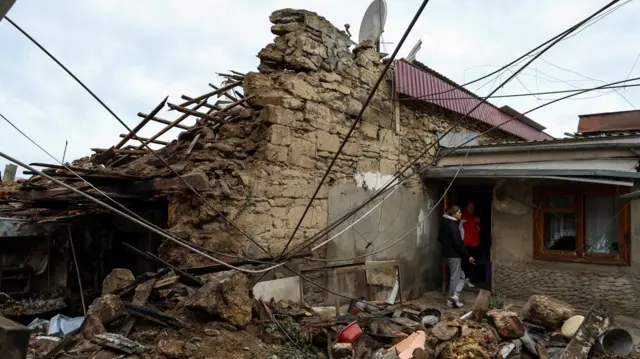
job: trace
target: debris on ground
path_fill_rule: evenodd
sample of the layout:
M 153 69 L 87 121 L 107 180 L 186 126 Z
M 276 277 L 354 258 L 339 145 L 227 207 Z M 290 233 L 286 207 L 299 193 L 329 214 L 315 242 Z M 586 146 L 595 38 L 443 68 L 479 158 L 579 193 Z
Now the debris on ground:
M 156 275 L 147 273 L 139 278 L 126 278 L 127 283 L 139 283 L 132 291 L 124 283 L 115 290 L 108 290 L 91 304 L 86 318 L 70 318 L 58 315 L 50 320 L 35 319 L 30 326 L 33 331 L 29 353 L 30 358 L 74 357 L 79 358 L 254 358 L 287 359 L 310 358 L 349 359 L 489 359 L 493 358 L 594 359 L 609 357 L 630 357 L 633 347 L 629 334 L 622 329 L 612 328 L 613 317 L 604 305 L 597 302 L 585 316 L 574 315 L 575 311 L 570 305 L 546 296 L 532 296 L 521 313 L 507 307 L 488 310 L 487 292 L 479 294 L 472 311 L 461 317 L 459 312 L 441 312 L 434 308 L 424 308 L 412 302 L 393 304 L 363 299 L 353 301 L 346 312 L 319 311 L 303 303 L 284 300 L 266 302 L 252 297 L 249 276 L 236 271 L 227 271 L 198 277 L 204 284 L 199 286 L 169 270 Z M 183 293 L 176 296 L 167 295 L 168 290 Z M 483 313 L 479 320 L 474 320 L 474 313 Z M 74 324 L 69 328 L 62 328 L 61 323 Z M 111 278 L 121 278 L 117 271 Z

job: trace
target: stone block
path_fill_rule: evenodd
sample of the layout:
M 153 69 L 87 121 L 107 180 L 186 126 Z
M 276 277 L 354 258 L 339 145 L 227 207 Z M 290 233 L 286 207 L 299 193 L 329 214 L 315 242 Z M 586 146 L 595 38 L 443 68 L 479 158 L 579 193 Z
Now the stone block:
M 320 98 L 316 89 L 305 81 L 304 79 L 298 76 L 288 76 L 286 80 L 282 84 L 283 88 L 285 89 L 294 96 L 301 98 L 305 100 L 318 101 Z
M 113 294 L 120 290 L 124 288 L 136 279 L 132 272 L 128 269 L 116 268 L 103 280 L 102 294 Z
M 372 139 L 376 139 L 378 135 L 378 125 L 374 123 L 370 123 L 365 121 L 361 121 L 359 125 L 360 132 L 365 136 Z
M 261 112 L 260 117 L 261 120 L 266 123 L 288 126 L 297 121 L 302 121 L 304 116 L 303 112 L 291 110 L 283 107 L 271 105 L 266 105 Z
M 220 277 L 213 281 L 207 283 L 192 295 L 184 300 L 185 307 L 192 310 L 204 312 L 213 316 L 219 317 L 238 327 L 243 327 L 247 325 L 251 322 L 252 314 L 249 280 L 245 274 L 233 271 L 223 273 Z
M 280 146 L 268 143 L 263 145 L 264 151 L 265 156 L 267 160 L 277 162 L 286 162 L 288 155 L 288 147 Z
M 317 149 L 321 151 L 333 152 L 334 154 L 338 150 L 341 143 L 341 139 L 336 135 L 331 134 L 327 132 L 322 131 L 318 131 L 316 135 L 317 137 Z
M 321 71 L 319 73 L 319 77 L 321 81 L 326 82 L 339 82 L 343 80 L 343 78 L 339 75 L 333 72 Z
M 276 145 L 283 146 L 287 146 L 291 144 L 292 137 L 290 128 L 282 125 L 274 124 L 268 128 L 269 138 L 270 143 Z
M 91 315 L 95 315 L 102 323 L 110 323 L 114 319 L 122 315 L 123 311 L 123 305 L 122 301 L 119 296 L 111 294 L 107 294 L 95 299 L 93 303 L 89 307 L 87 313 Z
M 361 153 L 361 149 L 360 142 L 356 139 L 350 139 L 345 145 L 342 151 L 343 154 L 349 156 L 359 156 Z

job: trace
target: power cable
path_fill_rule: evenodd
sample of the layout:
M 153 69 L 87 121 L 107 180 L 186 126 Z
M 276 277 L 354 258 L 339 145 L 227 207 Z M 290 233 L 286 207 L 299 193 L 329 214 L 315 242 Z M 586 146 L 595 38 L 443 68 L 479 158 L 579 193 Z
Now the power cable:
M 584 90 L 584 88 L 575 88 L 577 89 L 552 91 L 534 92 L 520 93 L 500 95 L 495 95 L 491 97 L 492 99 L 497 98 L 505 98 L 528 97 L 533 96 L 548 95 L 580 92 Z M 640 87 L 640 84 L 633 84 L 629 85 L 610 86 L 602 88 L 605 89 L 628 88 L 636 87 Z M 470 96 L 468 97 L 458 97 L 446 98 L 446 100 L 478 99 L 475 97 Z M 414 100 L 413 96 L 405 98 L 399 99 L 401 101 L 407 101 Z M 608 92 L 603 95 L 609 94 L 612 92 Z
M 168 235 L 172 235 L 170 233 L 140 216 L 99 189 L 75 171 L 54 156 L 40 145 L 5 116 L 0 113 L 0 117 L 29 141 L 72 174 L 85 183 L 94 190 L 107 199 L 137 219 L 162 231 Z M 190 243 L 190 245 L 199 249 L 213 254 L 230 258 L 241 259 L 252 261 L 248 258 L 220 252 L 205 248 L 196 244 Z M 166 99 L 152 111 L 149 116 L 155 116 L 155 112 L 159 112 Z M 174 237 L 175 239 L 185 243 L 187 243 L 181 239 Z M 264 263 L 259 261 L 253 261 L 256 263 Z
M 432 148 L 445 136 L 449 133 L 480 106 L 488 100 L 491 96 L 512 79 L 525 68 L 567 36 L 594 17 L 621 0 L 613 0 L 595 13 L 575 25 L 534 56 L 533 58 L 511 75 L 507 80 L 503 82 L 494 90 L 480 102 L 477 104 L 446 131 L 435 141 L 416 157 L 401 171 L 395 174 L 386 186 L 371 197 L 352 212 L 339 220 L 345 220 L 371 201 L 392 186 L 395 181 L 416 164 L 418 160 L 428 153 L 428 151 Z M 317 237 L 314 235 L 297 246 L 298 249 L 307 247 L 311 243 L 315 242 Z M 291 250 L 294 254 L 299 252 L 299 250 Z M 504 122 L 507 124 L 510 120 Z M 331 227 L 330 225 L 327 229 Z
M 127 214 L 104 202 L 61 181 L 38 170 L 10 156 L 0 152 L 0 157 L 14 163 L 63 187 L 74 192 L 107 209 L 139 225 L 144 227 L 153 232 L 191 251 L 228 268 L 249 274 L 260 274 L 280 267 L 286 264 L 286 261 L 260 270 L 250 270 L 234 266 L 209 255 L 182 242 L 166 234 L 162 231 L 139 220 L 134 217 Z
M 427 216 L 401 238 L 390 245 L 373 252 L 354 257 L 326 260 L 328 259 L 312 258 L 305 258 L 311 261 L 332 262 L 349 261 L 359 259 L 382 252 L 398 244 L 403 240 L 427 219 L 432 211 L 432 209 Z M 451 153 L 463 147 L 470 142 L 494 130 L 499 128 L 508 122 L 502 123 L 504 124 L 494 126 L 458 145 L 448 150 L 449 151 L 435 159 L 432 163 L 437 161 L 445 157 Z M 539 109 L 580 94 L 581 93 L 572 94 L 546 103 L 529 110 L 509 121 L 513 121 Z M 431 165 L 424 165 L 415 174 L 421 173 Z M 586 89 L 581 92 L 584 93 L 602 88 L 602 86 L 594 88 Z M 624 83 L 625 81 L 640 80 L 640 77 L 633 79 L 620 81 L 613 83 Z M 466 159 L 472 147 L 468 147 L 466 152 L 465 159 Z M 460 171 L 460 167 L 453 178 L 456 179 Z M 441 202 L 444 197 L 444 194 L 436 204 L 436 206 Z M 464 163 L 464 159 L 460 162 Z M 450 188 L 451 184 L 447 187 Z
M 251 236 L 239 227 L 208 201 L 172 167 L 167 162 L 167 161 L 149 147 L 149 144 L 139 138 L 125 122 L 110 109 L 107 105 L 61 62 L 25 31 L 9 18 L 5 16 L 5 19 L 41 50 L 57 64 L 82 87 L 106 110 L 131 134 L 133 139 L 139 141 L 147 149 L 166 167 L 176 176 L 198 197 L 221 218 L 253 243 L 260 249 L 270 256 L 273 257 L 268 251 Z
M 557 39 L 573 29 L 572 27 L 550 39 L 504 66 L 490 73 L 469 82 L 457 86 L 447 90 L 427 95 L 429 96 L 433 96 L 447 93 L 458 90 L 464 90 L 464 87 L 472 84 L 492 76 L 503 70 L 519 63 L 524 59 L 546 45 Z M 598 16 L 590 18 L 587 25 L 583 29 L 572 35 L 565 38 L 560 41 L 565 41 L 574 36 L 585 29 L 598 22 L 611 13 L 633 0 L 627 0 L 627 1 L 603 14 L 598 13 Z M 420 96 L 415 98 L 421 98 Z
M 257 246 L 271 257 L 275 259 L 269 252 L 233 222 L 227 218 L 214 207 L 199 193 L 162 158 L 150 149 L 148 145 L 137 136 L 106 104 L 56 58 L 25 31 L 7 17 L 5 17 L 10 23 L 39 48 L 75 80 L 119 122 L 131 133 L 133 138 L 138 140 L 148 149 L 166 166 L 177 176 L 207 205 L 237 230 L 239 231 Z M 267 272 L 276 268 L 282 266 L 304 280 L 321 289 L 340 297 L 360 302 L 361 300 L 340 294 L 314 282 L 287 266 L 285 262 L 257 271 L 253 271 L 237 268 L 233 266 L 209 256 L 199 251 L 195 250 L 193 251 L 229 268 L 238 270 L 242 272 L 257 274 Z M 101 203 L 109 209 L 145 227 L 144 222 L 137 222 L 137 220 L 94 198 L 89 195 L 82 192 L 36 170 L 25 164 L 18 164 L 21 166 L 30 170 L 34 173 L 41 174 L 45 177 L 77 193 L 82 195 L 99 204 Z M 182 246 L 188 246 L 178 240 L 153 229 L 150 225 L 149 229 L 166 238 Z M 0 156 L 13 162 L 14 159 L 0 152 Z
M 430 0 L 423 0 L 422 4 L 414 16 L 395 49 L 365 101 L 358 115 L 357 115 L 345 137 L 337 150 L 312 196 L 295 228 L 283 249 L 279 257 L 280 258 L 283 256 L 301 225 L 313 202 L 321 189 L 324 182 L 329 174 L 342 150 L 353 132 L 362 119 L 362 116 L 372 99 L 398 53 L 429 1 Z

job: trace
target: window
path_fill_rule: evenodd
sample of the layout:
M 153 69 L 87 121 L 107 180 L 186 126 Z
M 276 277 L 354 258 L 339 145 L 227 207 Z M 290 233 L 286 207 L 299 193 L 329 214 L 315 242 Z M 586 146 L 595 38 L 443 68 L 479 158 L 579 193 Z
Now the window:
M 538 188 L 534 192 L 534 200 L 536 208 L 534 212 L 534 259 L 620 265 L 630 265 L 629 237 L 630 227 L 630 211 L 627 203 L 617 203 L 616 196 L 629 191 L 625 188 L 598 186 L 577 186 L 571 187 L 560 187 Z

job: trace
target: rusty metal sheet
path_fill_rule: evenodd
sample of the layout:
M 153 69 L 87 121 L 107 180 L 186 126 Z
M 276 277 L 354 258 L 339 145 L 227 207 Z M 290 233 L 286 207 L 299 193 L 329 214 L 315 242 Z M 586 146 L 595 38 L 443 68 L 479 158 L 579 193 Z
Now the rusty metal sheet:
M 579 115 L 578 133 L 609 132 L 632 131 L 640 130 L 640 110 L 635 110 L 633 111 L 628 111 L 605 113 L 585 115 Z
M 396 91 L 400 93 L 426 101 L 464 115 L 480 103 L 481 99 L 469 92 L 461 89 L 457 89 L 455 83 L 443 80 L 443 76 L 432 70 L 431 72 L 401 60 L 395 60 Z M 548 140 L 553 138 L 545 133 L 517 120 L 511 121 L 512 117 L 489 103 L 484 103 L 474 110 L 469 116 L 492 126 L 500 126 L 501 130 L 526 140 Z

